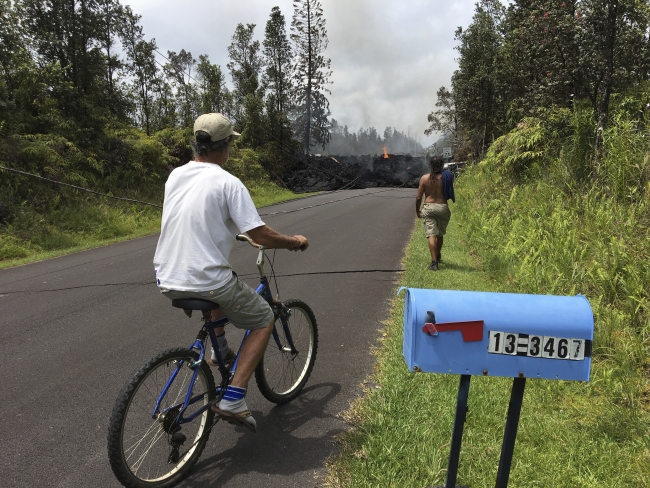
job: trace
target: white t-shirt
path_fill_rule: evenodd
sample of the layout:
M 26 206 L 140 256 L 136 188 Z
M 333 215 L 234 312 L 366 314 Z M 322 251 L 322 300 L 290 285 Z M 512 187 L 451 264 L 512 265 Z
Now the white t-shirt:
M 232 276 L 232 270 L 228 260 L 236 235 L 264 225 L 247 190 L 240 180 L 215 164 L 192 161 L 172 171 L 166 183 L 162 219 L 161 233 L 154 258 L 157 282 L 160 289 L 186 291 L 206 291 L 222 287 Z

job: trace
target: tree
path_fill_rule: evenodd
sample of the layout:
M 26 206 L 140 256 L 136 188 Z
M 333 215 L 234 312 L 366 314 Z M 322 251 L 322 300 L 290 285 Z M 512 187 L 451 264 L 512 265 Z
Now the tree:
M 151 113 L 151 124 L 153 132 L 168 128 L 175 128 L 177 125 L 178 114 L 176 102 L 172 88 L 164 79 L 160 82 L 153 86 L 154 96 Z
M 178 102 L 178 114 L 180 118 L 179 122 L 182 127 L 187 127 L 191 126 L 198 115 L 197 104 L 198 98 L 196 90 L 192 82 L 192 69 L 196 66 L 196 62 L 191 53 L 183 49 L 178 53 L 171 51 L 166 52 L 168 61 L 165 65 L 164 69 L 167 76 L 171 81 L 172 85 L 176 90 L 176 99 Z
M 81 143 L 86 144 L 94 138 L 99 137 L 106 119 L 102 110 L 107 104 L 105 89 L 106 59 L 100 48 L 102 17 L 95 0 L 22 0 L 16 5 L 21 17 L 21 22 L 31 38 L 31 47 L 38 56 L 40 64 L 44 66 L 58 65 L 64 83 L 59 84 L 55 87 L 52 99 L 60 106 L 69 123 L 67 135 L 78 138 Z
M 266 24 L 263 51 L 265 68 L 262 80 L 262 84 L 266 93 L 265 112 L 265 132 L 267 152 L 270 159 L 269 169 L 275 173 L 282 173 L 290 162 L 295 159 L 297 150 L 289 117 L 292 104 L 293 89 L 292 68 L 293 52 L 287 36 L 285 25 L 285 19 L 278 7 L 273 7 L 269 19 Z
M 197 75 L 200 87 L 201 113 L 213 113 L 211 112 L 225 113 L 228 106 L 229 91 L 225 83 L 225 77 L 222 72 L 220 66 L 210 63 L 208 55 L 200 55 L 197 67 Z
M 121 26 L 126 20 L 127 11 L 120 5 L 118 0 L 96 0 L 97 4 L 98 14 L 97 18 L 98 24 L 98 41 L 99 47 L 105 52 L 105 80 L 107 88 L 107 97 L 109 104 L 109 108 L 117 115 L 122 118 L 125 116 L 127 100 L 123 93 L 119 91 L 117 82 L 124 66 L 116 46 L 117 36 L 121 30 Z
M 503 79 L 517 95 L 510 102 L 510 110 L 519 117 L 536 112 L 538 108 L 556 105 L 570 108 L 574 100 L 587 98 L 592 106 L 596 130 L 595 147 L 599 148 L 602 131 L 607 125 L 610 96 L 612 92 L 625 90 L 646 80 L 650 74 L 648 31 L 649 7 L 647 3 L 633 0 L 569 0 L 563 1 L 541 0 L 531 3 L 519 0 L 510 6 L 506 19 Z
M 236 113 L 234 114 L 237 128 L 241 131 L 243 142 L 248 143 L 254 148 L 260 147 L 262 143 L 263 129 L 262 123 L 263 101 L 263 90 L 259 82 L 261 70 L 264 64 L 263 58 L 259 55 L 260 45 L 259 41 L 253 41 L 255 24 L 244 25 L 240 23 L 237 26 L 228 50 L 230 61 L 227 65 L 230 71 L 234 87 L 233 94 L 235 105 Z
M 275 109 L 280 113 L 287 114 L 291 101 L 291 97 L 293 89 L 291 64 L 293 56 L 292 49 L 286 34 L 285 19 L 278 7 L 273 7 L 270 18 L 267 22 L 265 32 L 265 38 L 263 42 L 266 68 L 263 79 L 263 84 L 267 92 L 273 97 Z
M 458 119 L 455 107 L 454 94 L 443 86 L 437 92 L 437 100 L 435 105 L 439 109 L 430 113 L 427 118 L 431 126 L 424 131 L 424 135 L 430 135 L 434 132 L 440 132 L 444 134 L 451 134 L 454 139 L 457 137 L 459 129 Z
M 8 123 L 20 117 L 16 103 L 16 91 L 18 87 L 17 73 L 20 63 L 20 58 L 26 59 L 24 40 L 19 28 L 18 15 L 12 4 L 11 0 L 0 0 L 0 138 L 7 127 Z
M 144 40 L 144 36 L 139 22 L 140 16 L 134 14 L 129 7 L 126 7 L 120 34 L 122 44 L 126 52 L 128 64 L 127 68 L 134 78 L 132 85 L 135 93 L 137 112 L 136 120 L 138 120 L 140 127 L 143 127 L 149 136 L 152 132 L 152 126 L 151 121 L 155 87 L 162 81 L 159 77 L 154 53 L 157 48 L 155 38 L 148 42 Z
M 459 44 L 456 48 L 460 54 L 459 68 L 452 77 L 452 91 L 454 95 L 454 105 L 458 120 L 462 126 L 466 128 L 475 155 L 479 156 L 485 153 L 487 144 L 499 135 L 499 123 L 503 118 L 500 96 L 497 79 L 500 50 L 503 40 L 499 29 L 505 13 L 503 6 L 496 0 L 482 0 L 477 4 L 471 25 L 465 30 L 458 28 L 455 37 Z
M 294 66 L 294 77 L 296 88 L 297 117 L 295 121 L 295 128 L 302 142 L 303 150 L 308 155 L 311 147 L 320 144 L 324 147 L 329 142 L 330 136 L 328 119 L 329 113 L 329 102 L 325 94 L 330 92 L 327 88 L 329 81 L 331 60 L 323 55 L 328 45 L 325 21 L 320 1 L 316 0 L 294 0 L 294 13 L 291 28 L 292 32 L 291 37 L 294 43 L 296 55 L 296 60 Z

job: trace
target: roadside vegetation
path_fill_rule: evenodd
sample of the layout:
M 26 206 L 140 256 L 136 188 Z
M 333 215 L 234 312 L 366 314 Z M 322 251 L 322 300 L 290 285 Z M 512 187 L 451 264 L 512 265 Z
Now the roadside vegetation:
M 246 183 L 258 207 L 296 197 L 283 187 L 282 176 L 305 154 L 329 141 L 329 59 L 322 54 L 327 45 L 327 32 L 320 1 L 296 0 L 290 26 L 278 7 L 273 7 L 263 31 L 255 33 L 255 24 L 234 23 L 227 64 L 231 83 L 227 85 L 226 73 L 203 53 L 196 58 L 187 50 L 160 52 L 155 39 L 146 38 L 138 14 L 118 0 L 87 2 L 75 0 L 0 0 L 0 167 L 0 200 L 0 268 L 158 231 L 161 210 L 152 207 L 114 201 L 15 172 L 19 171 L 119 197 L 162 204 L 164 182 L 171 171 L 192 158 L 189 143 L 193 122 L 200 113 L 220 112 L 232 119 L 236 131 L 241 133 L 227 168 Z
M 650 129 L 644 124 L 650 92 L 647 87 L 612 97 L 611 123 L 602 136 L 602 150 L 595 165 L 592 147 L 593 123 L 590 106 L 548 110 L 538 117 L 523 119 L 514 130 L 494 141 L 484 159 L 457 180 L 457 201 L 443 252 L 444 260 L 439 273 L 427 272 L 428 252 L 419 222 L 404 257 L 405 273 L 399 285 L 412 287 L 587 296 L 595 315 L 594 351 L 590 383 L 532 380 L 527 383 L 510 484 L 520 487 L 650 487 L 650 302 L 647 291 L 650 287 Z M 377 364 L 365 397 L 357 401 L 345 415 L 353 429 L 340 437 L 341 454 L 332 460 L 328 480 L 331 486 L 425 486 L 444 483 L 459 377 L 408 373 L 402 355 L 403 321 L 403 296 L 396 299 L 377 352 Z M 461 455 L 459 484 L 487 487 L 495 481 L 511 381 L 503 378 L 474 378 L 470 389 L 469 410 Z
M 587 296 L 595 315 L 595 336 L 590 383 L 538 380 L 527 382 L 510 481 L 516 487 L 650 487 L 650 164 L 650 66 L 648 29 L 650 13 L 647 2 L 606 0 L 510 2 L 506 7 L 497 0 L 479 1 L 471 25 L 457 30 L 458 69 L 451 78 L 451 90 L 441 86 L 428 131 L 444 133 L 444 146 L 453 146 L 456 160 L 467 160 L 469 169 L 457 180 L 457 198 L 439 272 L 425 270 L 430 258 L 419 222 L 406 251 L 401 285 L 410 287 Z M 335 487 L 397 486 L 420 488 L 445 482 L 459 376 L 408 373 L 402 355 L 403 325 L 403 297 L 397 297 L 376 350 L 377 362 L 365 395 L 344 414 L 352 429 L 339 437 L 341 453 L 330 461 L 328 484 Z M 461 485 L 484 487 L 495 481 L 512 379 L 479 377 L 472 380 L 458 479 Z
M 28 187 L 33 189 L 34 195 L 32 201 L 15 209 L 10 223 L 0 227 L 0 269 L 27 263 L 155 233 L 160 230 L 161 209 L 152 206 L 118 201 L 38 180 L 34 181 L 25 175 L 20 182 L 23 188 Z M 296 194 L 273 183 L 259 161 L 259 155 L 254 151 L 235 147 L 225 169 L 242 179 L 258 208 L 282 201 L 298 198 L 306 195 Z M 166 167 L 161 167 L 159 175 L 147 183 L 145 191 L 130 191 L 115 195 L 162 205 Z

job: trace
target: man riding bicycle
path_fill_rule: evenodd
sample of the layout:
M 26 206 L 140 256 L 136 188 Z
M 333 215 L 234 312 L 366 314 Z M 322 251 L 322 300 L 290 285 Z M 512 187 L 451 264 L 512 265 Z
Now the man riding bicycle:
M 228 160 L 233 140 L 240 135 L 232 129 L 231 121 L 219 113 L 202 114 L 195 122 L 192 145 L 194 160 L 173 170 L 166 182 L 161 231 L 154 259 L 157 281 L 161 293 L 170 299 L 197 298 L 218 303 L 220 308 L 211 312 L 213 321 L 225 315 L 235 327 L 251 330 L 241 352 L 235 374 L 220 403 L 211 409 L 226 420 L 243 425 L 255 433 L 256 423 L 244 401 L 248 382 L 264 353 L 272 331 L 275 317 L 269 304 L 233 272 L 228 260 L 237 232 L 246 233 L 258 244 L 268 248 L 287 249 L 295 251 L 308 249 L 308 240 L 301 235 L 288 236 L 281 234 L 269 227 L 261 220 L 248 191 L 241 181 L 222 168 Z M 215 328 L 220 353 L 226 362 L 231 362 L 235 355 L 226 342 L 224 327 Z M 216 353 L 212 350 L 212 356 L 208 363 L 216 365 Z

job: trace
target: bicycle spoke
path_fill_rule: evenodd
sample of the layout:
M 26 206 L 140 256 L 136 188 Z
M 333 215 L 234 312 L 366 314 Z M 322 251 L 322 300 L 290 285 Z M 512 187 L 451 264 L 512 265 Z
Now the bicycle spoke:
M 156 437 L 154 437 L 148 447 L 132 466 L 131 469 L 136 475 L 145 459 L 147 455 L 156 442 L 166 434 L 162 428 L 155 434 L 161 433 Z
M 195 351 L 180 348 L 169 350 L 157 356 L 134 375 L 132 390 L 126 389 L 123 398 L 117 400 L 111 422 L 111 430 L 109 434 L 109 456 L 114 473 L 123 484 L 131 486 L 133 477 L 140 483 L 153 482 L 157 483 L 174 478 L 182 479 L 200 455 L 209 434 L 205 429 L 211 425 L 214 414 L 207 408 L 191 420 L 180 422 L 179 417 L 186 398 L 194 401 L 186 413 L 197 412 L 211 402 L 215 394 L 214 380 L 207 364 L 197 365 L 198 370 L 189 367 L 190 361 L 199 358 Z M 175 445 L 171 435 L 176 432 L 182 433 L 186 440 Z M 153 407 L 160 401 L 160 412 L 152 422 Z M 166 387 L 167 391 L 161 401 L 162 390 Z M 196 382 L 191 382 L 196 373 Z
M 126 456 L 127 461 L 128 461 L 130 457 L 137 448 L 141 445 L 144 440 L 155 427 L 158 423 L 157 421 L 154 421 L 149 430 L 148 429 L 133 446 L 129 448 L 125 448 L 124 451 L 125 455 L 128 454 L 128 456 Z M 136 436 L 131 436 L 134 437 Z

